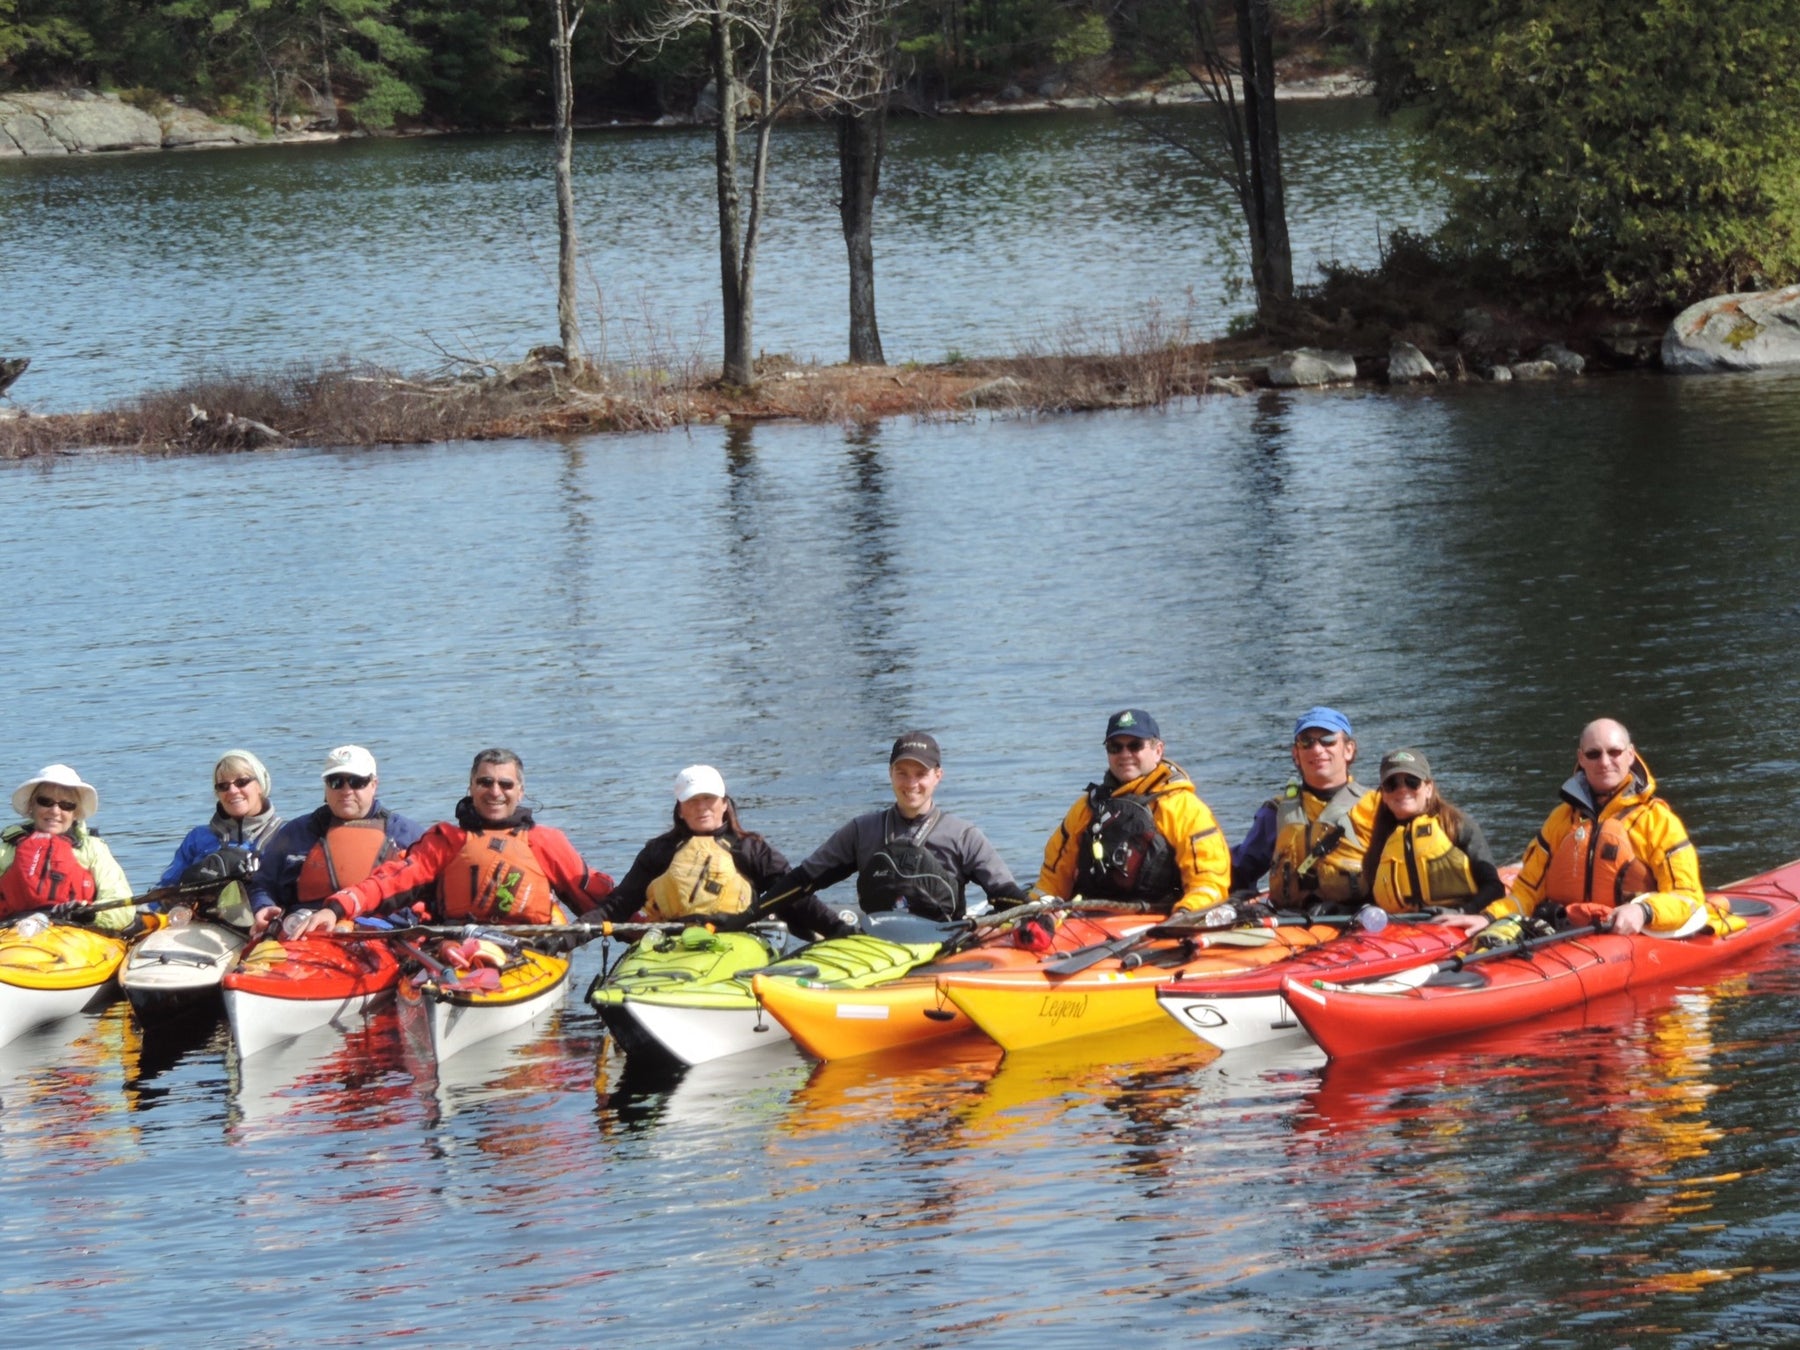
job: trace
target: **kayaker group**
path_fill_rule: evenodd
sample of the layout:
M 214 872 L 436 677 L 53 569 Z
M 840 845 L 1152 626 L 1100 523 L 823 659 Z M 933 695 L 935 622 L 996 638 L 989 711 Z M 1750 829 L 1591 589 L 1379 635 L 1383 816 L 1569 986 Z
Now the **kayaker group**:
M 1374 790 L 1354 781 L 1357 746 L 1348 717 L 1331 707 L 1312 707 L 1294 722 L 1290 753 L 1298 776 L 1261 806 L 1235 848 L 1166 747 L 1151 713 L 1126 708 L 1105 723 L 1105 768 L 1050 834 L 1035 887 L 1020 884 L 982 831 L 935 804 L 945 772 L 937 739 L 919 730 L 901 734 L 889 752 L 891 803 L 849 820 L 797 866 L 742 823 L 719 770 L 694 764 L 675 776 L 671 827 L 644 845 L 621 883 L 587 865 L 564 833 L 533 820 L 521 757 L 509 749 L 480 750 L 451 819 L 426 829 L 380 802 L 377 759 L 356 744 L 331 749 L 319 774 L 323 803 L 293 820 L 276 815 L 269 771 L 254 753 L 234 748 L 214 764 L 212 816 L 182 839 L 160 881 L 178 894 L 237 879 L 247 888 L 253 937 L 275 929 L 290 937 L 394 912 L 446 922 L 546 924 L 564 918 L 694 920 L 725 928 L 772 915 L 805 937 L 852 932 L 856 912 L 831 907 L 816 893 L 853 876 L 863 911 L 906 909 L 947 920 L 1044 895 L 1139 902 L 1149 910 L 1203 911 L 1230 903 L 1250 922 L 1296 911 L 1343 913 L 1370 902 L 1391 913 L 1431 909 L 1470 932 L 1511 940 L 1529 922 L 1677 936 L 1736 923 L 1703 896 L 1696 850 L 1620 722 L 1601 718 L 1581 729 L 1573 773 L 1508 887 L 1479 826 L 1440 794 L 1424 753 L 1405 747 L 1383 756 Z M 156 920 L 139 910 L 122 869 L 90 825 L 99 794 L 68 764 L 51 764 L 19 786 L 11 800 L 22 821 L 0 832 L 0 920 L 36 910 L 131 936 Z

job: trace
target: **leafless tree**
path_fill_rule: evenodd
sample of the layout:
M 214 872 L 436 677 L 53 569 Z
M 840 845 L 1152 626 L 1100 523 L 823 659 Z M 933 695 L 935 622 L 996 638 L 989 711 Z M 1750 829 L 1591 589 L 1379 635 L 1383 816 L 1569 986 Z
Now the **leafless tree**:
M 822 49 L 835 63 L 810 72 L 817 100 L 834 111 L 840 175 L 839 211 L 848 257 L 849 297 L 849 359 L 856 364 L 885 364 L 876 313 L 873 238 L 873 216 L 884 152 L 887 109 L 900 74 L 894 21 L 901 0 L 828 0 L 821 14 Z
M 552 48 L 555 95 L 554 170 L 559 238 L 557 309 L 560 341 L 570 371 L 578 370 L 583 360 L 576 304 L 578 241 L 572 183 L 573 107 L 572 67 L 572 41 L 585 10 L 585 1 L 577 3 L 571 15 L 567 0 L 551 0 L 553 24 Z
M 1218 114 L 1219 139 L 1201 141 L 1169 131 L 1163 120 L 1140 117 L 1128 105 L 1112 104 L 1168 144 L 1188 154 L 1234 191 L 1245 219 L 1252 279 L 1260 314 L 1267 315 L 1293 299 L 1291 248 L 1285 213 L 1284 175 L 1281 164 L 1272 49 L 1273 19 L 1269 0 L 1232 0 L 1237 40 L 1235 57 L 1221 45 L 1214 16 L 1217 0 L 1186 0 L 1194 50 L 1184 64 Z
M 744 386 L 754 381 L 753 330 L 755 268 L 762 224 L 768 209 L 767 181 L 771 134 L 777 117 L 796 104 L 814 110 L 835 109 L 865 75 L 868 37 L 848 13 L 865 14 L 883 7 L 874 0 L 843 0 L 844 19 L 820 15 L 801 29 L 794 22 L 800 11 L 790 0 L 666 0 L 661 10 L 627 42 L 635 49 L 656 48 L 699 26 L 708 31 L 708 58 L 718 102 L 715 149 L 724 344 L 722 380 Z M 748 128 L 753 144 L 747 176 L 739 154 L 740 122 Z M 867 267 L 869 317 L 873 323 L 872 249 Z M 872 208 L 873 182 L 867 193 Z

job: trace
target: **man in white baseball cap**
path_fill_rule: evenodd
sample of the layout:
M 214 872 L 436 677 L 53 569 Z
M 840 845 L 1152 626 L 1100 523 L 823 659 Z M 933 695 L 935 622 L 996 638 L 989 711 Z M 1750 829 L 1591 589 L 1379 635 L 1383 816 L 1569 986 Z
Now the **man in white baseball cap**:
M 286 913 L 307 912 L 305 931 L 329 929 L 339 916 L 323 906 L 331 895 L 366 879 L 378 864 L 406 850 L 422 836 L 423 829 L 407 817 L 388 810 L 378 801 L 378 765 L 370 750 L 358 745 L 342 745 L 329 750 L 320 777 L 324 783 L 325 803 L 307 815 L 285 823 L 264 849 L 264 864 L 248 887 L 255 920 L 252 935 L 259 936 Z

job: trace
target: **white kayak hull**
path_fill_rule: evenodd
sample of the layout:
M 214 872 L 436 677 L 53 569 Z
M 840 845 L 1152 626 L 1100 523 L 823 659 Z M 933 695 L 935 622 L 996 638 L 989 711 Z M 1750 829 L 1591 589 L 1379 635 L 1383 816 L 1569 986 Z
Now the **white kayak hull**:
M 246 934 L 227 925 L 199 922 L 180 927 L 165 927 L 148 934 L 132 948 L 119 975 L 120 986 L 137 1014 L 142 1018 L 172 1015 L 202 1004 L 213 1005 L 219 994 L 224 974 L 235 965 L 246 944 Z
M 1241 1049 L 1290 1038 L 1307 1038 L 1304 1030 L 1279 992 L 1180 996 L 1165 991 L 1158 994 L 1159 1004 L 1179 1026 L 1222 1051 Z
M 407 1025 L 407 1033 L 421 1040 L 428 1038 L 433 1057 L 440 1063 L 475 1045 L 536 1021 L 560 1006 L 567 989 L 566 978 L 546 989 L 527 998 L 505 1004 L 461 1003 L 442 997 L 431 984 L 421 988 L 403 983 L 398 1000 L 401 1018 Z
M 788 1030 L 759 1007 L 732 1010 L 715 1007 L 684 1007 L 676 1004 L 627 998 L 616 1010 L 675 1059 L 690 1066 L 792 1040 Z
M 104 1005 L 111 998 L 116 986 L 110 977 L 95 985 L 57 990 L 29 988 L 0 983 L 0 1047 L 35 1029 Z
M 221 993 L 234 1045 L 242 1058 L 327 1026 L 347 1027 L 371 1007 L 394 994 L 391 988 L 332 999 L 305 999 L 283 998 L 227 988 Z

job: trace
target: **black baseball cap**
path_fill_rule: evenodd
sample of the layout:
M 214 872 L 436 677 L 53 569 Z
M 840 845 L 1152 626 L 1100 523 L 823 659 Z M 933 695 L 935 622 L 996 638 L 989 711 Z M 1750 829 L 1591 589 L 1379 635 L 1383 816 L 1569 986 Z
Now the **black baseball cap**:
M 894 743 L 890 755 L 890 766 L 901 759 L 912 759 L 932 769 L 941 767 L 940 749 L 934 737 L 922 731 L 910 731 L 902 734 Z

